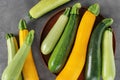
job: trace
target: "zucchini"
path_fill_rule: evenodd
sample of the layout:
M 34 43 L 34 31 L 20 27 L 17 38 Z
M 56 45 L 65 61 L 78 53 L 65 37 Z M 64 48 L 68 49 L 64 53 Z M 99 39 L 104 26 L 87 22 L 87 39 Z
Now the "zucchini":
M 112 30 L 113 29 L 109 28 L 107 29 L 106 29 L 103 35 L 102 46 L 102 76 L 103 80 L 115 80 L 115 75 L 116 73 L 115 64 L 114 56 L 113 52 L 114 54 L 113 49 L 113 37 Z
M 51 72 L 56 73 L 60 72 L 63 67 L 64 66 L 68 56 L 72 48 L 73 42 L 74 44 L 74 39 L 76 34 L 77 28 L 79 24 L 80 19 L 79 16 L 79 10 L 81 6 L 80 3 L 76 3 L 72 8 L 71 12 L 70 13 L 70 17 L 65 29 L 60 39 L 52 53 L 48 62 L 48 67 Z
M 50 11 L 58 7 L 59 6 L 64 4 L 72 0 L 42 0 L 40 1 L 36 4 L 36 5 L 31 8 L 29 12 L 29 16 L 34 19 L 36 19 L 40 17 Z
M 41 45 L 41 52 L 45 55 L 49 54 L 50 53 L 51 53 L 59 39 L 64 29 L 64 28 L 66 25 L 68 21 L 69 13 L 70 12 L 70 8 L 66 8 L 65 12 L 61 15 L 50 31 L 47 35 L 43 41 Z
M 101 70 L 102 65 L 100 64 L 102 64 L 101 61 L 101 56 L 102 58 L 101 53 L 102 53 L 101 50 L 101 45 L 102 37 L 104 30 L 108 27 L 113 23 L 113 19 L 109 18 L 105 18 L 107 19 L 102 20 L 93 31 L 89 42 L 88 49 L 87 58 L 86 56 L 87 59 L 86 60 L 85 75 L 85 80 L 100 80 L 101 72 L 102 68 Z
M 23 45 L 17 52 L 13 59 L 9 64 L 4 71 L 2 75 L 1 80 L 18 80 L 20 74 L 22 70 L 24 63 L 29 52 L 34 38 L 34 32 L 32 29 L 27 36 L 25 42 L 24 41 Z
M 93 5 L 89 6 L 88 11 L 87 9 L 81 19 L 77 32 L 74 44 L 72 50 L 68 59 L 64 67 L 57 77 L 56 76 L 56 80 L 76 80 L 80 77 L 79 76 L 82 72 L 85 64 L 87 49 L 88 44 L 90 36 L 91 33 L 94 25 L 95 20 L 99 13 L 98 13 L 100 10 L 99 4 L 95 3 L 96 4 L 91 4 Z
M 34 62 L 32 50 L 30 48 L 30 50 L 24 64 L 22 71 L 24 80 L 39 80 L 39 78 L 36 67 Z M 22 46 L 24 41 L 28 33 L 29 32 L 27 28 L 26 21 L 22 19 L 21 19 L 18 26 L 19 30 L 19 43 L 21 48 Z M 31 73 L 32 73 L 32 74 L 31 75 Z
M 12 60 L 18 50 L 18 46 L 17 41 L 13 34 L 6 34 L 7 45 L 8 51 L 8 66 L 9 64 Z M 22 80 L 22 74 L 21 74 L 18 79 L 18 80 Z
M 17 49 L 15 49 L 19 47 L 18 46 L 16 48 L 13 36 L 13 34 L 6 34 L 7 45 L 8 51 L 8 64 L 11 62 L 17 51 Z

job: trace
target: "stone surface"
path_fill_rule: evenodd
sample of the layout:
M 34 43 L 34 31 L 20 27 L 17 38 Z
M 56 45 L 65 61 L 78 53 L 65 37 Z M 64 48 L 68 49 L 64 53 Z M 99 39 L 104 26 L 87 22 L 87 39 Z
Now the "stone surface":
M 39 44 L 40 36 L 39 38 L 40 31 L 46 22 L 50 17 L 52 15 L 57 11 L 62 9 L 63 8 L 68 6 L 72 6 L 73 4 L 77 2 L 81 2 L 82 6 L 88 6 L 96 2 L 98 2 L 100 4 L 101 8 L 101 14 L 105 17 L 112 17 L 114 20 L 114 25 L 113 23 L 112 27 L 115 33 L 116 41 L 116 53 L 115 57 L 116 63 L 116 79 L 114 80 L 119 80 L 120 78 L 120 52 L 120 38 L 119 34 L 120 28 L 120 15 L 119 17 L 120 9 L 120 0 L 86 0 L 70 0 L 72 1 L 48 13 L 37 20 L 31 23 L 29 23 L 29 29 L 34 29 L 36 31 L 35 36 L 34 42 L 32 46 L 33 51 L 33 55 L 35 62 L 37 66 L 38 74 L 39 72 L 40 78 L 42 80 L 54 80 L 55 78 L 55 76 L 50 74 L 50 73 L 44 63 L 42 58 L 39 53 L 40 53 L 39 48 L 40 45 Z M 17 27 L 19 20 L 27 15 L 30 8 L 36 4 L 39 0 L 0 0 L 0 78 L 4 69 L 7 65 L 7 48 L 6 44 L 5 35 L 7 33 L 12 33 L 16 35 L 18 39 L 18 29 Z

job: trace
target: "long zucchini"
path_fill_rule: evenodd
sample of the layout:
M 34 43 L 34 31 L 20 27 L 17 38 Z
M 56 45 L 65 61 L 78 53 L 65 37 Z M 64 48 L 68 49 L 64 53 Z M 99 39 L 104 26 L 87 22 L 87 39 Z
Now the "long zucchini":
M 45 55 L 49 54 L 50 53 L 51 53 L 59 39 L 68 21 L 69 14 L 70 10 L 70 8 L 66 8 L 65 12 L 61 15 L 50 31 L 47 35 L 43 41 L 41 45 L 41 52 Z
M 73 48 L 71 52 L 70 57 L 69 57 L 67 62 L 65 66 L 58 76 L 57 76 L 56 80 L 77 80 L 83 69 L 85 63 L 87 50 L 88 43 L 90 36 L 91 33 L 93 28 L 94 23 L 96 19 L 96 16 L 98 16 L 100 11 L 100 9 L 99 4 L 93 4 L 93 6 L 92 4 L 84 14 L 80 22 L 77 33 L 74 45 L 73 44 Z
M 56 73 L 60 72 L 63 67 L 64 66 L 66 61 L 71 49 L 72 49 L 72 47 L 74 40 L 76 34 L 77 28 L 79 24 L 80 19 L 79 18 L 79 10 L 81 6 L 80 3 L 76 3 L 72 8 L 71 12 L 70 13 L 70 17 L 67 25 L 66 26 L 66 27 L 60 39 L 53 52 L 52 51 L 52 55 L 51 55 L 49 60 L 48 63 L 48 67 L 51 72 Z
M 36 67 L 34 61 L 32 54 L 32 50 L 30 48 L 30 50 L 24 64 L 23 69 L 22 71 L 24 80 L 39 80 L 39 78 Z M 29 31 L 28 30 L 26 25 L 26 21 L 22 19 L 21 19 L 19 23 L 19 27 L 18 25 L 19 29 L 19 39 L 20 47 L 22 47 L 24 41 Z M 31 73 L 32 73 L 32 74 L 31 75 Z
M 32 18 L 36 19 L 40 17 L 50 11 L 58 7 L 59 6 L 64 4 L 70 1 L 71 0 L 42 0 L 38 2 L 35 6 L 30 9 L 29 14 Z
M 113 49 L 113 37 L 112 30 L 113 29 L 109 28 L 107 29 L 106 29 L 103 35 L 102 46 L 102 76 L 103 80 L 115 80 L 116 69 L 115 68 L 115 61 L 114 56 L 113 52 L 114 54 Z
M 101 58 L 102 57 L 101 54 L 102 53 L 101 50 L 101 44 L 103 33 L 107 27 L 108 27 L 113 23 L 113 19 L 109 18 L 105 18 L 107 19 L 102 20 L 96 27 L 93 31 L 89 42 L 88 50 L 86 62 L 85 73 L 85 80 L 100 80 L 101 72 L 102 69 L 100 68 L 102 67 Z
M 1 80 L 18 80 L 19 76 L 21 72 L 26 58 L 30 50 L 34 37 L 34 32 L 32 29 L 27 36 L 24 43 L 23 44 L 23 45 L 17 52 L 13 59 L 9 64 L 4 71 L 2 75 Z

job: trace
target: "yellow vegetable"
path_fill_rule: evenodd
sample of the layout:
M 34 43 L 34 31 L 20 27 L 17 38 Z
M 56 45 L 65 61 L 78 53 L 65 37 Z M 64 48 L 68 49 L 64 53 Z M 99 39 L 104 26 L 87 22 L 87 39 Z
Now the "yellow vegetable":
M 97 15 L 99 14 L 99 5 L 97 4 L 93 4 L 93 5 L 88 8 L 88 9 L 84 14 L 80 23 L 77 33 L 75 43 L 74 43 L 72 51 L 64 68 L 56 78 L 56 80 L 77 80 L 83 69 L 85 62 L 87 49 L 88 43 L 92 29 Z
M 24 80 L 39 80 L 39 76 L 38 76 L 36 68 L 34 62 L 32 54 L 32 50 L 31 49 L 28 55 L 24 65 L 23 69 L 22 73 L 23 71 L 23 76 Z M 20 31 L 19 32 L 19 36 L 20 48 L 22 46 L 25 39 L 28 33 L 28 30 L 27 29 L 25 20 L 20 20 L 19 27 Z

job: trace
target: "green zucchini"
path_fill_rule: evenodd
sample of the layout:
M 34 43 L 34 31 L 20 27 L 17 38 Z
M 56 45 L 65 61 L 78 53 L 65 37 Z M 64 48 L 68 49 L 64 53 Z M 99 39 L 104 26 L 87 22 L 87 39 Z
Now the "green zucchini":
M 13 34 L 6 34 L 7 45 L 8 49 L 8 66 L 9 64 L 12 60 L 18 50 L 18 45 L 16 39 Z M 22 80 L 22 74 L 21 74 L 18 79 L 18 80 Z
M 66 25 L 68 21 L 69 13 L 70 12 L 70 8 L 66 8 L 65 12 L 61 15 L 50 31 L 47 35 L 43 41 L 41 45 L 41 52 L 45 55 L 49 54 L 50 53 L 51 53 L 59 39 L 64 29 L 64 28 Z
M 79 25 L 80 18 L 79 17 L 79 10 L 81 6 L 80 3 L 76 3 L 72 8 L 72 9 L 70 13 L 70 17 L 68 22 L 62 35 L 55 48 L 52 53 L 48 62 L 48 67 L 51 72 L 56 73 L 60 72 L 63 67 L 64 66 L 68 56 L 72 48 L 72 46 L 74 42 L 75 37 L 78 25 Z
M 102 51 L 101 50 L 101 45 L 102 47 L 101 43 L 104 30 L 108 27 L 113 23 L 113 19 L 109 18 L 105 18 L 107 19 L 102 20 L 93 31 L 90 39 L 88 47 L 88 51 L 86 60 L 85 75 L 85 80 L 100 80 L 101 72 L 102 68 L 101 70 L 102 65 L 101 60 L 102 56 L 101 55 Z
M 2 75 L 1 80 L 18 80 L 20 74 L 22 70 L 24 63 L 29 52 L 34 38 L 34 32 L 32 29 L 28 34 L 26 38 L 24 43 L 23 44 L 23 45 L 17 52 L 13 59 L 9 64 L 4 71 Z
M 113 52 L 114 54 L 113 49 L 113 37 L 112 30 L 113 29 L 109 28 L 107 29 L 106 29 L 103 36 L 102 45 L 102 76 L 103 80 L 115 80 L 116 69 L 115 68 L 115 61 L 114 56 Z
M 42 0 L 38 2 L 35 6 L 30 9 L 29 14 L 31 18 L 36 19 L 40 17 L 50 11 L 58 7 L 59 6 L 64 4 L 72 0 Z
M 15 48 L 15 43 L 13 38 L 13 34 L 6 34 L 7 45 L 8 51 L 8 64 L 11 62 L 17 51 L 16 46 Z

